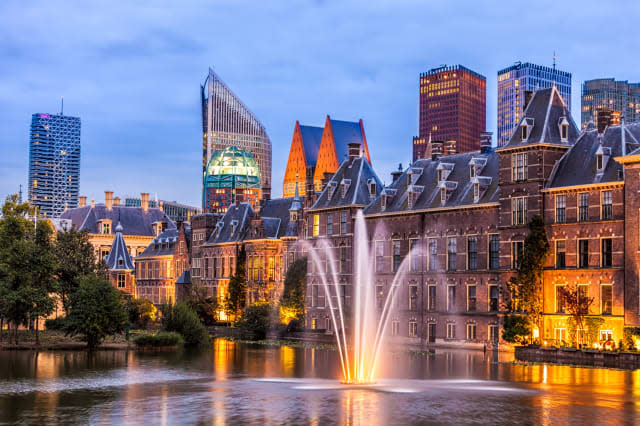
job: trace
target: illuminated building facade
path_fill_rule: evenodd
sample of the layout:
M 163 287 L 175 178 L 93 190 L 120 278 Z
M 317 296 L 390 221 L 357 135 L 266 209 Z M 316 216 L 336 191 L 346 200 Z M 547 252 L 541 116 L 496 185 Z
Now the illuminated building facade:
M 209 68 L 209 73 L 201 88 L 201 98 L 203 133 L 203 140 L 202 165 L 204 174 L 213 154 L 233 145 L 252 154 L 259 168 L 260 186 L 261 194 L 258 198 L 270 199 L 271 188 L 272 145 L 264 127 L 249 109 L 225 84 L 213 70 Z M 203 204 L 205 199 L 203 187 Z M 208 208 L 204 203 L 203 209 Z
M 419 84 L 420 88 L 419 123 L 419 138 L 441 141 L 456 140 L 458 152 L 464 152 L 478 150 L 481 133 L 485 131 L 486 125 L 486 78 L 479 74 L 461 65 L 436 67 L 420 75 Z M 420 149 L 414 140 L 414 149 Z M 418 158 L 415 153 L 413 158 Z
M 230 204 L 246 202 L 255 208 L 260 200 L 260 170 L 252 154 L 233 145 L 213 153 L 205 171 L 203 183 L 203 203 L 206 212 L 215 213 L 225 213 Z
M 590 121 L 597 125 L 599 110 L 608 109 L 613 113 L 617 113 L 623 117 L 626 123 L 640 121 L 640 83 L 630 83 L 627 81 L 617 81 L 612 78 L 606 79 L 597 79 L 585 81 L 582 86 L 582 99 L 581 120 L 582 128 L 585 128 Z
M 76 117 L 38 113 L 32 115 L 30 134 L 29 157 L 29 201 L 31 205 L 37 207 L 41 216 L 49 218 L 59 218 L 67 208 L 75 208 L 78 204 L 80 168 L 80 137 L 81 125 L 80 118 Z

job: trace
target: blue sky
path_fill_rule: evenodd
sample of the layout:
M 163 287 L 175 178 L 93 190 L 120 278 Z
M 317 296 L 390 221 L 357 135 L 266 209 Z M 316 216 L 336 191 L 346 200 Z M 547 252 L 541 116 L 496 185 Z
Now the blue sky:
M 363 119 L 374 166 L 384 181 L 397 164 L 411 159 L 411 137 L 417 133 L 418 74 L 438 65 L 460 63 L 487 76 L 487 128 L 496 131 L 496 72 L 518 60 L 550 65 L 555 49 L 559 68 L 573 73 L 573 118 L 579 123 L 580 85 L 586 79 L 607 77 L 640 82 L 640 36 L 637 30 L 640 1 L 535 1 L 520 2 L 498 1 L 254 1 L 68 1 L 64 2 L 4 0 L 0 3 L 0 184 L 0 198 L 27 186 L 28 134 L 32 112 L 59 112 L 60 95 L 65 97 L 65 113 L 82 117 L 81 193 L 102 202 L 105 188 L 119 194 L 157 193 L 160 198 L 200 205 L 201 133 L 199 87 L 210 65 L 263 122 L 273 143 L 273 194 L 279 196 L 295 120 L 305 124 L 322 126 L 327 113 L 339 120 Z

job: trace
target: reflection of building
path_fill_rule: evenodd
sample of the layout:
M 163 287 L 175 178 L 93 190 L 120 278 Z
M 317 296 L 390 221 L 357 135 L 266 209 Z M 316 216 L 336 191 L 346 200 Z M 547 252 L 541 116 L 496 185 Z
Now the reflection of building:
M 202 209 L 172 201 L 160 200 L 158 201 L 150 199 L 149 202 L 149 207 L 162 209 L 169 218 L 175 222 L 189 221 L 193 215 L 200 214 Z M 141 198 L 137 197 L 132 197 L 126 196 L 124 199 L 124 205 L 130 207 L 141 207 Z
M 78 201 L 80 168 L 80 118 L 60 115 L 40 114 L 33 114 L 30 135 L 29 160 L 29 203 L 39 209 L 39 214 L 45 217 L 59 217 L 66 208 L 77 208 Z
M 461 65 L 439 67 L 420 74 L 419 85 L 420 92 L 419 115 L 419 138 L 430 138 L 437 141 L 456 140 L 458 152 L 465 152 L 479 149 L 479 137 L 486 127 L 486 78 L 479 74 Z
M 498 72 L 497 135 L 497 143 L 499 147 L 505 145 L 510 139 L 514 129 L 520 121 L 523 112 L 533 92 L 539 89 L 550 88 L 554 83 L 570 111 L 571 109 L 571 73 L 555 69 L 555 68 L 528 63 L 517 63 Z
M 260 171 L 251 153 L 242 150 L 235 146 L 231 146 L 213 153 L 205 171 L 203 184 L 204 192 L 203 206 L 207 212 L 224 213 L 231 204 L 246 202 L 250 204 L 255 208 L 260 200 Z
M 272 152 L 271 143 L 264 127 L 248 108 L 224 83 L 210 67 L 207 78 L 201 87 L 201 96 L 203 128 L 203 152 L 202 165 L 204 174 L 211 158 L 216 151 L 220 151 L 231 146 L 235 146 L 252 154 L 259 168 L 260 186 L 262 193 L 262 198 L 270 199 L 271 187 L 271 176 Z M 207 209 L 204 203 L 202 209 Z
M 618 111 L 623 116 L 626 123 L 640 121 L 640 83 L 628 83 L 628 81 L 616 81 L 612 78 L 607 79 L 597 79 L 585 81 L 582 86 L 582 103 L 581 118 L 582 128 L 586 127 L 590 121 L 597 122 L 597 111 L 604 108 L 614 111 Z
M 123 237 L 123 226 L 118 222 L 115 228 L 116 234 L 113 240 L 109 253 L 105 259 L 109 272 L 109 278 L 113 286 L 120 290 L 130 294 L 136 297 L 136 283 L 134 265 L 130 254 Z
M 319 191 L 326 173 L 333 174 L 347 157 L 348 151 L 348 143 L 357 142 L 363 147 L 363 154 L 369 162 L 371 162 L 362 120 L 358 122 L 351 122 L 334 120 L 327 116 L 325 122 L 324 128 L 301 125 L 296 122 L 283 183 L 283 197 L 294 197 L 297 175 L 298 188 L 301 195 L 306 195 L 308 186 L 312 184 Z

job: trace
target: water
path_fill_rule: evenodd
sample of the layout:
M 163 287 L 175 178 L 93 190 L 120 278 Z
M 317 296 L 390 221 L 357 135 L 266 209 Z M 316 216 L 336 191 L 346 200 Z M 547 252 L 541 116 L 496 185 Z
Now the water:
M 457 424 L 603 424 L 640 423 L 640 372 L 538 365 L 511 364 L 509 355 L 486 355 L 481 352 L 444 350 L 431 354 L 415 354 L 404 351 L 382 354 L 376 386 L 347 386 L 338 384 L 342 374 L 337 350 L 246 345 L 217 339 L 209 351 L 147 354 L 121 351 L 102 351 L 92 355 L 85 352 L 35 352 L 23 351 L 0 352 L 0 423 L 117 424 L 360 424 L 373 425 L 417 423 Z

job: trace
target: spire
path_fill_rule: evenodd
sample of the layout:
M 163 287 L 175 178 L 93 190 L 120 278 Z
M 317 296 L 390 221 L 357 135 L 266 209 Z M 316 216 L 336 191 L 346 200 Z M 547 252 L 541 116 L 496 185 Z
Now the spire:
M 120 270 L 129 271 L 134 270 L 133 261 L 127 249 L 127 247 L 123 237 L 123 228 L 119 220 L 115 229 L 116 233 L 109 253 L 105 259 L 109 270 Z

